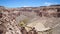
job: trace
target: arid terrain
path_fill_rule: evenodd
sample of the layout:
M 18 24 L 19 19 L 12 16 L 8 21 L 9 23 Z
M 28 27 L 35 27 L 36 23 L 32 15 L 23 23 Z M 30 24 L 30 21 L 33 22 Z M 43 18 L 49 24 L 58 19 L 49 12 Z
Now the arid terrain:
M 0 33 L 3 34 L 22 34 L 21 31 L 21 27 L 25 27 L 27 32 L 28 32 L 34 27 L 38 34 L 60 34 L 60 5 L 49 5 L 51 6 L 47 6 L 33 7 L 27 7 L 13 8 L 9 8 L 2 6 L 0 6 Z M 25 31 L 23 34 L 25 33 L 26 34 Z

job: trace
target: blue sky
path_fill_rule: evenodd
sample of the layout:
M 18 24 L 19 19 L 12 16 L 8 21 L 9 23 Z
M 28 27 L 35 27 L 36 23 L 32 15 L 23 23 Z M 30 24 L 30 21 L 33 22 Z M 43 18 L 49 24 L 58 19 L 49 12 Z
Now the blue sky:
M 0 6 L 11 7 L 32 7 L 43 6 L 47 6 L 53 4 L 60 4 L 60 0 L 0 0 Z

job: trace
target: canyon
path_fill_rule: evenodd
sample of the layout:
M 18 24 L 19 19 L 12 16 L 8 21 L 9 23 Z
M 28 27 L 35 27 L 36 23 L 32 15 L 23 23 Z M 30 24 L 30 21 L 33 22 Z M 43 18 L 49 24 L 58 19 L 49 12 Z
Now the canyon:
M 31 27 L 35 27 L 38 32 L 43 32 L 43 34 L 45 34 L 46 29 L 49 32 L 48 30 L 51 29 L 52 33 L 48 33 L 48 34 L 60 34 L 60 5 L 40 6 L 40 7 L 20 7 L 20 8 L 7 8 L 8 7 L 0 6 L 0 32 L 1 34 L 22 34 L 20 30 L 21 30 L 21 27 L 18 25 L 20 22 L 25 20 L 26 22 L 24 24 L 26 24 L 24 25 L 29 32 L 28 27 L 27 26 L 29 26 L 30 27 L 31 26 Z M 38 33 L 41 34 L 41 33 Z M 25 25 L 26 25 L 26 26 Z M 48 29 L 47 29 L 48 28 Z

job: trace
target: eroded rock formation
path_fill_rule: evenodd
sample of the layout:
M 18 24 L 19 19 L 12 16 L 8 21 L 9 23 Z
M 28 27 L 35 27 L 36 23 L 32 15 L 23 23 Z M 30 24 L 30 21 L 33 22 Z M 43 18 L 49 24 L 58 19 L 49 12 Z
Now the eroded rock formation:
M 19 27 L 16 21 L 15 22 L 16 18 L 15 20 L 16 15 L 12 15 L 14 14 L 8 12 L 9 11 L 3 12 L 2 11 L 2 15 L 0 13 L 0 16 L 3 16 L 0 18 L 0 34 L 21 34 Z M 18 15 L 17 14 L 17 16 L 18 16 Z
M 42 6 L 42 7 L 21 7 L 21 8 L 6 8 L 6 7 L 0 6 L 0 11 L 1 13 L 0 13 L 0 32 L 1 34 L 21 34 L 21 32 L 20 32 L 20 27 L 18 26 L 18 21 L 22 21 L 23 19 L 27 18 L 31 20 L 28 23 L 31 23 L 31 21 L 36 21 L 35 19 L 33 20 L 33 18 L 38 18 L 37 20 L 40 20 L 39 22 L 41 23 L 44 24 L 45 27 L 50 27 L 53 28 L 53 34 L 60 34 L 60 25 L 57 24 L 60 24 L 59 22 L 60 22 L 60 18 L 57 17 L 60 17 L 60 6 Z M 54 26 L 55 28 L 53 28 Z M 39 18 L 41 18 L 39 19 Z M 55 26 L 56 25 L 56 27 Z M 22 18 L 21 17 L 22 17 Z M 58 26 L 57 25 L 58 25 Z

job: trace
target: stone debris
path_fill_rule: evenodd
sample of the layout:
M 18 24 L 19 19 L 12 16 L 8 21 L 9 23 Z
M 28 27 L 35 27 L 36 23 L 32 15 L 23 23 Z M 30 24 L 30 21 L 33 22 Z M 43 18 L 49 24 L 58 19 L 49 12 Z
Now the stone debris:
M 1 29 L 0 30 L 2 29 L 3 27 L 4 29 L 1 31 L 6 32 L 4 34 L 21 34 L 20 30 L 17 23 L 16 23 L 16 20 L 14 19 L 15 17 L 12 16 L 12 14 L 9 13 L 9 14 L 2 13 L 3 15 L 2 15 L 2 18 L 0 18 L 0 24 L 1 26 L 0 26 Z M 10 14 L 10 15 L 9 14 Z M 5 27 L 5 28 L 4 28 Z M 4 30 L 5 29 L 5 30 Z

